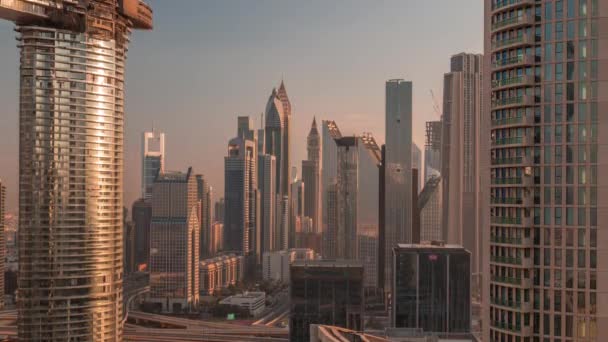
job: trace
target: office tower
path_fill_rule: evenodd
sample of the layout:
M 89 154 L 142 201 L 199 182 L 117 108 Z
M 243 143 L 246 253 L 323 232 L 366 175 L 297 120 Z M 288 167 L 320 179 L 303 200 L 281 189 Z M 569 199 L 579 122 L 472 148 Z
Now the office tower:
M 289 195 L 291 180 L 289 176 L 290 164 L 290 133 L 291 107 L 283 82 L 282 81 L 278 91 L 274 88 L 268 100 L 265 112 L 265 153 L 275 156 L 276 160 L 276 175 L 277 207 L 276 212 L 278 218 L 275 223 L 282 243 L 282 248 L 287 248 L 289 231 L 290 227 L 289 222 Z
M 0 178 L 0 309 L 4 308 L 4 301 L 5 287 L 4 283 L 5 261 L 6 252 L 5 239 L 5 226 L 6 204 L 6 187 Z
M 400 244 L 393 249 L 395 281 L 392 288 L 393 297 L 391 316 L 391 325 L 396 328 L 411 328 L 433 333 L 470 333 L 471 320 L 470 253 L 460 246 L 437 244 Z
M 366 226 L 360 226 L 359 229 L 357 239 L 357 249 L 358 260 L 364 265 L 364 286 L 376 288 L 378 285 L 378 274 L 377 270 L 378 264 L 378 230 L 376 225 L 368 225 Z
M 479 123 L 481 112 L 482 55 L 462 53 L 452 56 L 450 72 L 444 75 L 444 85 L 442 157 L 443 215 L 443 225 L 444 235 L 447 243 L 459 244 L 471 252 L 472 262 L 472 271 L 476 280 L 479 273 L 478 257 L 481 252 L 481 242 L 478 224 L 480 210 L 478 201 L 479 177 L 479 151 L 480 136 Z M 474 292 L 478 289 L 478 282 L 474 280 Z
M 296 248 L 296 243 L 295 239 L 296 235 L 296 232 L 301 229 L 295 228 L 301 224 L 301 220 L 304 216 L 305 208 L 305 185 L 302 180 L 295 178 L 290 186 L 291 200 L 290 198 L 289 214 L 290 218 L 289 220 L 290 226 L 288 234 L 288 248 Z M 283 249 L 280 244 L 278 249 Z M 283 242 L 283 240 L 279 240 L 279 244 Z
M 337 183 L 337 146 L 334 140 L 342 137 L 342 134 L 334 121 L 323 120 L 321 126 L 321 190 L 320 188 L 322 206 L 321 215 L 321 223 L 322 221 L 321 231 L 325 232 L 328 228 L 327 192 L 331 184 Z
M 258 186 L 261 198 L 260 205 L 260 225 L 262 233 L 260 241 L 261 245 L 261 251 L 262 255 L 266 252 L 273 251 L 279 248 L 278 239 L 278 233 L 276 225 L 277 196 L 276 195 L 276 160 L 275 156 L 266 154 L 258 154 Z
M 320 156 L 321 150 L 321 138 L 317 128 L 316 118 L 313 118 L 312 125 L 307 138 L 307 148 L 308 156 L 306 161 L 302 161 L 302 179 L 305 185 L 305 215 L 311 218 L 313 222 L 313 228 L 314 232 L 321 232 L 321 196 L 320 192 L 321 188 L 321 173 L 321 160 Z
M 133 203 L 132 210 L 132 221 L 135 227 L 135 262 L 138 266 L 143 265 L 149 268 L 150 238 L 150 228 L 152 217 L 152 203 L 151 199 L 139 199 Z
M 412 143 L 412 155 L 411 159 L 412 163 L 412 169 L 416 169 L 418 170 L 418 174 L 416 191 L 420 193 L 422 185 L 423 184 L 422 179 L 422 152 L 420 148 L 414 143 Z
M 380 150 L 371 134 L 366 134 L 359 137 L 355 136 L 343 137 L 336 140 L 338 149 L 337 186 L 337 215 L 336 258 L 347 259 L 357 259 L 357 233 L 361 227 L 373 226 L 377 231 L 378 223 L 378 176 L 380 160 Z
M 489 172 L 482 176 L 482 213 L 488 213 L 490 217 L 483 217 L 484 249 L 490 256 L 483 255 L 484 293 L 484 317 L 490 318 L 483 335 L 486 340 L 505 340 L 512 339 L 552 341 L 608 341 L 604 304 L 606 281 L 602 245 L 606 223 L 605 177 L 598 177 L 604 172 L 608 155 L 605 149 L 608 137 L 605 133 L 606 92 L 604 87 L 608 53 L 605 48 L 605 18 L 608 8 L 608 0 L 547 2 L 522 1 L 515 3 L 485 2 L 484 70 L 489 70 L 483 81 L 482 151 L 485 158 L 480 168 Z
M 442 203 L 441 184 L 441 177 L 432 176 L 426 183 L 418 199 L 418 205 L 420 218 L 421 234 L 420 241 L 443 241 L 444 239 L 441 228 Z
M 323 252 L 322 254 L 325 259 L 333 259 L 337 258 L 337 245 L 338 223 L 338 201 L 337 184 L 333 183 L 328 185 L 324 198 L 326 201 L 326 208 L 325 212 L 327 216 L 327 224 L 323 232 Z
M 225 191 L 224 189 L 225 203 L 224 240 L 224 250 L 232 252 L 241 253 L 245 256 L 249 256 L 253 253 L 252 236 L 254 232 L 256 220 L 253 199 L 255 179 L 254 159 L 258 158 L 254 155 L 255 145 L 253 141 L 237 137 L 230 140 L 228 147 L 228 156 L 224 157 L 225 175 Z
M 440 175 L 441 171 L 441 152 L 442 146 L 441 142 L 442 136 L 442 120 L 430 121 L 426 122 L 425 148 L 424 157 L 425 162 L 424 169 L 424 182 L 426 183 L 431 177 Z
M 199 295 L 199 231 L 200 227 L 197 214 L 197 182 L 191 168 L 186 173 L 180 172 L 163 172 L 158 175 L 153 185 L 152 202 L 152 218 L 150 232 L 150 302 L 154 303 L 164 312 L 180 313 L 184 310 L 190 311 L 198 307 Z
M 290 341 L 310 341 L 310 324 L 324 324 L 347 328 L 354 330 L 362 330 L 364 304 L 363 287 L 363 267 L 360 262 L 341 260 L 316 260 L 312 261 L 294 261 L 290 268 L 290 320 L 289 325 L 290 329 Z
M 133 222 L 128 219 L 128 210 L 125 206 L 123 209 L 123 267 L 125 274 L 129 274 L 136 271 L 137 269 L 135 261 L 135 226 Z
M 141 1 L 98 0 L 94 1 L 20 1 L 0 2 L 0 18 L 16 22 L 20 49 L 20 165 L 18 337 L 20 341 L 38 340 L 42 335 L 46 341 L 64 341 L 68 339 L 111 341 L 122 341 L 122 233 L 123 187 L 124 69 L 129 32 L 133 29 L 152 29 L 152 9 Z M 100 285 L 98 279 L 104 279 L 102 291 L 98 290 Z
M 223 197 L 219 198 L 217 202 L 215 202 L 214 211 L 214 220 L 217 222 L 223 223 L 225 218 L 225 201 Z
M 153 184 L 155 179 L 158 174 L 164 171 L 165 163 L 165 137 L 164 133 L 154 130 L 150 132 L 144 132 L 142 136 L 142 176 L 141 180 L 142 184 L 142 198 L 147 199 L 151 197 Z
M 200 214 L 199 218 L 200 230 L 200 253 L 201 257 L 210 257 L 209 250 L 211 222 L 212 187 L 209 184 L 208 180 L 202 175 L 197 175 L 195 176 L 197 183 L 197 200 L 200 201 Z
M 412 128 L 412 82 L 401 80 L 388 80 L 386 84 L 386 106 L 385 129 L 386 142 L 385 163 L 385 233 L 385 285 L 392 283 L 392 261 L 391 254 L 392 248 L 396 243 L 412 241 L 412 208 L 411 201 L 412 197 L 411 174 L 412 165 L 411 160 Z

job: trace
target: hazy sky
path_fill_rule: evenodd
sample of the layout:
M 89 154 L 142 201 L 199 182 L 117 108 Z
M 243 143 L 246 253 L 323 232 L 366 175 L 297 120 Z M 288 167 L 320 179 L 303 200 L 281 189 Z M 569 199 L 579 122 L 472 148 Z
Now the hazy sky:
M 312 118 L 336 120 L 343 134 L 371 132 L 379 142 L 384 142 L 384 82 L 395 77 L 414 81 L 414 140 L 422 149 L 424 142 L 424 122 L 436 119 L 429 90 L 441 101 L 443 73 L 449 70 L 449 56 L 461 52 L 482 52 L 483 0 L 307 0 L 149 0 L 154 10 L 155 29 L 150 32 L 134 32 L 128 54 L 126 85 L 125 205 L 129 207 L 140 194 L 140 154 L 141 132 L 154 126 L 166 133 L 167 169 L 183 170 L 192 165 L 195 172 L 206 174 L 218 196 L 223 192 L 223 158 L 228 140 L 236 134 L 236 116 L 252 115 L 258 122 L 272 88 L 277 87 L 283 77 L 293 107 L 292 164 L 298 166 L 305 157 L 305 140 Z M 18 74 L 19 58 L 12 23 L 0 22 L 0 177 L 7 184 L 8 210 L 17 208 L 18 165 Z

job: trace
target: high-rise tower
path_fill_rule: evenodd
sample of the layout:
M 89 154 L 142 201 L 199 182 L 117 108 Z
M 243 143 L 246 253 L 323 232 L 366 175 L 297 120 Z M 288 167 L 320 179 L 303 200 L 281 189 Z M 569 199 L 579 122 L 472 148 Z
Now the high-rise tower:
M 151 198 L 154 181 L 158 174 L 164 172 L 165 160 L 165 137 L 164 133 L 153 130 L 154 131 L 144 132 L 142 138 L 142 176 L 141 180 L 142 184 L 142 198 L 147 199 Z
M 385 184 L 385 237 L 384 260 L 385 290 L 389 289 L 392 283 L 393 259 L 391 254 L 395 243 L 411 242 L 412 238 L 412 175 L 411 149 L 412 139 L 412 82 L 401 80 L 388 80 L 386 84 L 386 106 L 385 129 L 386 134 L 384 174 Z
M 283 81 L 282 81 L 278 91 L 274 88 L 268 100 L 265 112 L 265 153 L 275 156 L 276 160 L 276 167 L 277 215 L 276 225 L 280 238 L 283 242 L 283 248 L 287 248 L 289 224 L 289 203 L 290 181 L 289 173 L 290 167 L 290 160 L 289 155 L 290 145 L 289 136 L 291 113 L 291 106 Z
M 477 280 L 480 272 L 478 260 L 481 253 L 478 225 L 479 203 L 478 191 L 479 187 L 479 155 L 480 133 L 479 125 L 482 100 L 481 93 L 482 71 L 482 55 L 461 53 L 451 57 L 450 72 L 444 75 L 442 134 L 442 172 L 442 229 L 444 238 L 447 243 L 460 245 L 471 252 L 471 269 L 474 276 L 472 284 L 473 293 L 477 293 L 479 286 Z
M 488 71 L 483 81 L 482 144 L 481 186 L 484 252 L 484 282 L 483 293 L 484 341 L 608 341 L 608 308 L 604 305 L 608 288 L 604 247 L 608 232 L 604 229 L 608 223 L 606 189 L 608 178 L 600 177 L 608 168 L 607 99 L 605 84 L 608 67 L 608 52 L 606 48 L 606 19 L 608 4 L 607 0 L 505 1 L 485 0 L 484 70 Z
M 312 219 L 314 232 L 321 232 L 320 223 L 321 200 L 320 193 L 320 172 L 321 162 L 320 158 L 321 140 L 317 127 L 315 118 L 312 123 L 307 139 L 308 160 L 302 161 L 302 178 L 305 188 L 305 211 L 304 215 Z
M 90 1 L 62 0 L 35 1 L 31 0 L 0 1 L 0 17 L 16 22 L 21 51 L 20 84 L 20 170 L 18 317 L 19 341 L 43 340 L 48 341 L 122 341 L 123 165 L 124 97 L 124 72 L 130 29 L 152 29 L 152 9 L 140 0 L 94 0 Z

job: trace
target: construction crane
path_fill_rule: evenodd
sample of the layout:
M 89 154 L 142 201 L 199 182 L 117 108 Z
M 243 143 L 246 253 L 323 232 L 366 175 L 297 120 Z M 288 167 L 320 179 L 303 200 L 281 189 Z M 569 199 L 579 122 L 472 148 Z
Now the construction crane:
M 441 118 L 442 114 L 440 107 L 432 89 L 430 89 L 430 94 L 432 98 L 433 102 L 433 109 L 437 115 Z

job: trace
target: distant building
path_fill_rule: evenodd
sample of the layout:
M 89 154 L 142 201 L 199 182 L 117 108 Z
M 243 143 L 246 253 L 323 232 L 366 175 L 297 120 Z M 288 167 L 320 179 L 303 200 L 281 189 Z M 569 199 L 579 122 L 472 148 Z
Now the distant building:
M 223 223 L 218 222 L 214 222 L 211 227 L 210 236 L 209 255 L 217 255 L 217 253 L 223 250 L 223 239 L 224 235 L 223 228 Z
M 237 137 L 229 141 L 228 154 L 224 159 L 225 169 L 225 189 L 224 193 L 225 199 L 224 250 L 228 252 L 234 252 L 249 256 L 254 252 L 253 245 L 254 240 L 253 235 L 256 223 L 255 208 L 255 188 L 254 159 L 257 159 L 254 153 L 255 149 L 254 142 Z
M 462 247 L 453 245 L 409 244 L 400 244 L 393 249 L 395 281 L 392 290 L 393 297 L 391 322 L 393 327 L 421 329 L 425 332 L 440 333 L 470 333 L 471 319 L 471 278 L 470 253 Z
M 135 230 L 135 226 L 133 222 L 129 220 L 128 215 L 128 209 L 125 207 L 123 211 L 123 265 L 124 273 L 127 274 L 137 271 L 137 264 L 135 260 L 136 250 Z
M 217 291 L 228 287 L 231 285 L 235 285 L 243 280 L 244 276 L 244 269 L 245 265 L 243 256 L 233 254 L 229 254 L 203 260 L 200 263 L 200 280 L 199 282 L 201 295 L 212 295 Z
M 421 241 L 444 241 L 444 238 L 442 234 L 441 223 L 442 208 L 441 179 L 440 177 L 432 176 L 426 183 L 418 199 L 418 208 L 420 213 Z
M 431 177 L 440 175 L 441 171 L 441 164 L 442 124 L 442 120 L 430 121 L 426 122 L 425 150 L 424 155 L 425 162 L 424 167 L 424 183 L 426 183 Z
M 280 235 L 277 229 L 276 221 L 277 215 L 276 170 L 276 156 L 265 154 L 258 154 L 258 186 L 260 194 L 260 225 L 261 233 L 260 246 L 262 255 L 267 252 L 277 250 L 280 246 L 279 239 Z
M 312 125 L 307 138 L 307 143 L 308 159 L 302 161 L 302 178 L 305 187 L 304 206 L 304 215 L 312 219 L 313 229 L 314 232 L 321 232 L 321 227 L 320 221 L 321 199 L 320 191 L 321 187 L 321 174 L 321 161 L 320 157 L 321 141 L 316 123 L 316 119 L 313 119 Z
M 338 222 L 338 201 L 337 184 L 333 183 L 328 185 L 324 195 L 325 201 L 324 212 L 327 216 L 327 220 L 324 232 L 323 233 L 323 253 L 322 251 L 323 258 L 329 259 L 333 259 L 337 257 Z
M 279 281 L 285 283 L 289 283 L 290 279 L 289 275 L 291 263 L 296 260 L 315 260 L 315 252 L 311 249 L 300 248 L 295 248 L 284 251 L 266 252 L 263 257 L 263 280 L 270 280 Z
M 210 245 L 210 232 L 212 220 L 211 214 L 212 204 L 212 188 L 209 184 L 208 180 L 202 175 L 196 175 L 197 187 L 197 198 L 200 203 L 200 214 L 199 218 L 200 228 L 200 253 L 201 257 L 207 257 L 212 255 L 209 253 Z
M 290 227 L 288 237 L 288 245 L 290 249 L 296 247 L 296 233 L 301 230 L 301 224 L 305 209 L 305 187 L 303 181 L 300 179 L 293 179 L 293 181 L 290 185 L 290 194 L 291 194 L 289 210 L 290 217 L 289 221 L 290 223 Z M 278 248 L 274 250 L 285 249 L 283 248 Z
M 255 317 L 262 313 L 265 309 L 265 304 L 266 294 L 263 292 L 244 292 L 244 293 L 231 296 L 224 299 L 220 301 L 220 304 L 227 305 L 234 305 L 248 310 L 251 316 Z
M 412 134 L 412 82 L 399 79 L 386 81 L 385 112 L 385 163 L 384 167 L 385 173 L 385 202 L 384 239 L 385 243 L 384 250 L 384 264 L 385 288 L 389 289 L 387 285 L 392 283 L 392 273 L 393 269 L 391 251 L 395 243 L 412 242 L 412 207 L 411 203 L 412 197 L 412 178 L 411 174 L 412 166 L 411 154 Z
M 198 306 L 199 296 L 199 224 L 197 214 L 197 183 L 190 167 L 186 173 L 178 172 L 164 172 L 158 175 L 154 183 L 152 199 L 152 218 L 150 232 L 150 301 L 157 304 L 164 312 L 181 312 L 185 310 L 193 310 Z
M 482 80 L 486 77 L 483 73 L 483 55 L 466 53 L 461 53 L 450 57 L 450 72 L 444 76 L 441 167 L 443 206 L 442 228 L 446 243 L 461 245 L 471 252 L 473 274 L 475 279 L 474 288 L 478 288 L 478 278 L 480 274 L 481 235 L 479 228 L 482 212 L 479 201 L 481 171 L 480 166 L 480 144 L 490 139 L 490 133 L 481 137 L 480 118 L 488 113 L 482 112 Z M 505 165 L 497 170 L 501 172 L 516 172 Z M 523 128 L 513 128 L 513 136 L 519 135 Z M 511 196 L 506 188 L 500 190 L 501 196 Z M 500 152 L 507 156 L 511 151 L 503 148 Z M 517 209 L 501 206 L 500 210 L 508 211 Z M 519 151 L 523 151 L 524 147 L 518 146 Z M 506 96 L 509 92 L 501 92 Z M 526 110 L 519 108 L 520 112 Z M 523 190 L 518 188 L 519 193 Z
M 323 120 L 321 126 L 321 186 L 320 190 L 322 207 L 321 212 L 321 220 L 322 224 L 321 231 L 325 232 L 328 228 L 329 219 L 327 203 L 328 197 L 327 193 L 331 185 L 337 183 L 337 146 L 334 140 L 343 137 L 335 121 L 331 121 Z
M 412 169 L 416 169 L 419 170 L 417 180 L 417 184 L 418 184 L 415 191 L 420 192 L 422 187 L 423 182 L 422 179 L 422 152 L 420 148 L 414 143 L 412 141 Z
M 314 261 L 296 261 L 292 263 L 290 270 L 290 324 L 290 341 L 310 341 L 310 324 L 325 324 L 357 330 L 363 330 L 363 319 L 364 301 L 363 290 L 364 286 L 363 281 L 364 270 L 362 263 L 354 261 L 316 260 Z M 306 289 L 321 289 L 315 292 Z
M 360 227 L 358 235 L 358 260 L 363 264 L 365 272 L 364 275 L 364 283 L 365 287 L 378 287 L 378 274 L 377 270 L 378 266 L 378 233 L 377 226 L 371 225 Z
M 152 200 L 151 199 L 139 199 L 133 203 L 131 214 L 132 214 L 132 221 L 134 225 L 135 233 L 135 262 L 138 266 L 142 265 L 149 266 L 150 244 L 150 229 L 152 217 Z
M 214 209 L 214 220 L 217 222 L 224 223 L 225 209 L 225 201 L 223 197 L 218 199 L 219 200 L 215 202 Z
M 5 232 L 6 198 L 6 186 L 0 178 L 0 309 L 4 308 L 5 278 L 4 280 L 5 267 L 6 247 L 5 236 Z
M 148 131 L 143 133 L 142 140 L 142 198 L 147 199 L 151 198 L 153 185 L 156 177 L 159 173 L 164 171 L 165 161 L 165 134 L 154 130 L 150 132 Z

